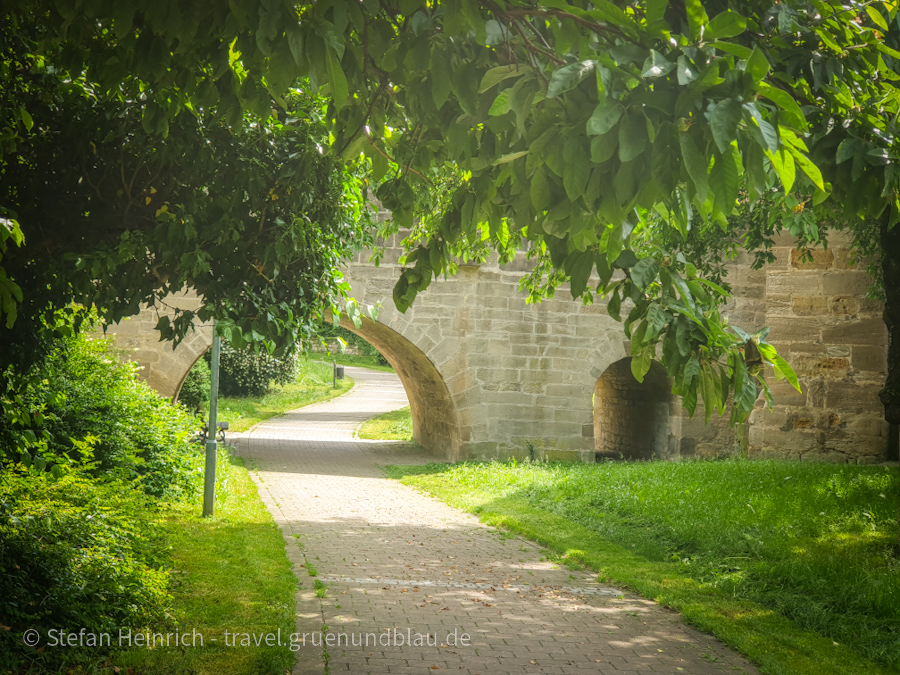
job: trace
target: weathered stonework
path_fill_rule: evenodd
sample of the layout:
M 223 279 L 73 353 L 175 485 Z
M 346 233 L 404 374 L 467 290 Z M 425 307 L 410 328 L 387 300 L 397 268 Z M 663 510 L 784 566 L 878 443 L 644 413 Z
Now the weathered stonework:
M 886 457 L 887 432 L 877 395 L 885 376 L 886 333 L 879 304 L 866 300 L 867 277 L 850 259 L 846 240 L 833 239 L 829 251 L 818 251 L 806 262 L 786 239 L 777 241 L 777 262 L 759 271 L 752 270 L 746 255 L 736 260 L 729 277 L 735 296 L 726 313 L 732 322 L 750 330 L 769 324 L 771 340 L 799 372 L 803 393 L 771 378 L 777 406 L 770 412 L 759 403 L 748 424 L 735 430 L 716 417 L 706 426 L 701 411 L 691 420 L 671 397 L 664 373 L 651 372 L 642 386 L 631 379 L 627 344 L 620 324 L 607 315 L 605 306 L 574 303 L 563 288 L 555 299 L 529 306 L 517 286 L 526 261 L 465 266 L 452 278 L 435 280 L 404 315 L 397 311 L 390 298 L 399 273 L 400 238 L 395 236 L 387 245 L 381 266 L 373 266 L 366 251 L 347 265 L 345 274 L 360 305 L 381 303 L 378 322 L 366 318 L 358 329 L 345 320 L 341 323 L 377 347 L 397 371 L 410 397 L 415 439 L 437 455 L 452 460 L 516 456 L 591 461 L 597 456 L 654 457 L 706 457 L 733 453 L 753 457 L 785 457 L 850 462 L 874 462 Z M 115 329 L 122 347 L 133 349 L 148 381 L 165 396 L 176 395 L 190 367 L 209 345 L 209 329 L 201 330 L 175 352 L 151 330 L 157 318 L 146 310 L 140 317 L 125 322 Z
M 176 398 L 188 374 L 195 363 L 212 345 L 212 330 L 210 325 L 196 326 L 175 350 L 170 342 L 162 342 L 155 328 L 160 316 L 173 314 L 175 308 L 194 309 L 200 306 L 200 299 L 192 292 L 169 296 L 165 301 L 169 308 L 143 308 L 139 315 L 127 318 L 107 328 L 107 333 L 115 336 L 116 346 L 125 352 L 126 358 L 136 362 L 141 369 L 141 377 L 165 398 Z

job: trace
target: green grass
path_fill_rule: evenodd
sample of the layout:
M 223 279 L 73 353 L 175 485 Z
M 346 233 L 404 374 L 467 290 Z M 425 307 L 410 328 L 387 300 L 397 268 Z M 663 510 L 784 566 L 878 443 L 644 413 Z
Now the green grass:
M 286 555 L 283 537 L 258 495 L 257 490 L 241 460 L 233 459 L 218 495 L 215 515 L 207 519 L 200 516 L 202 497 L 189 504 L 178 505 L 169 511 L 165 525 L 171 548 L 170 553 L 174 568 L 172 576 L 172 625 L 154 628 L 158 633 L 195 631 L 204 636 L 204 645 L 156 649 L 136 648 L 114 655 L 113 664 L 124 670 L 129 667 L 143 675 L 205 675 L 264 675 L 289 672 L 294 658 L 288 647 L 289 637 L 294 631 L 294 598 L 297 582 Z M 274 634 L 280 629 L 284 646 L 241 646 L 242 638 L 230 637 L 230 647 L 226 646 L 224 632 L 243 634 Z
M 769 674 L 896 673 L 900 667 L 900 561 L 890 557 L 890 547 L 896 539 L 898 492 L 897 468 L 804 464 L 792 462 L 728 462 L 561 464 L 506 463 L 388 467 L 389 475 L 433 494 L 455 506 L 479 513 L 483 521 L 515 531 L 542 543 L 559 553 L 564 561 L 598 570 L 602 580 L 618 583 L 681 612 L 686 619 L 745 653 Z
M 413 441 L 413 429 L 410 408 L 406 407 L 399 410 L 391 411 L 367 420 L 359 429 L 358 436 L 363 439 Z
M 363 367 L 383 372 L 395 372 L 391 366 L 379 362 L 377 357 L 373 355 L 338 354 L 332 357 L 328 357 L 320 355 L 310 357 L 324 363 L 332 364 L 332 359 L 336 361 L 338 365 L 353 366 Z
M 230 422 L 229 431 L 236 432 L 246 431 L 256 424 L 272 417 L 300 407 L 332 398 L 348 391 L 353 385 L 352 379 L 348 378 L 337 381 L 338 387 L 333 389 L 332 364 L 310 360 L 300 361 L 298 368 L 298 375 L 294 381 L 285 385 L 274 386 L 270 392 L 261 397 L 223 397 L 219 399 L 218 420 Z

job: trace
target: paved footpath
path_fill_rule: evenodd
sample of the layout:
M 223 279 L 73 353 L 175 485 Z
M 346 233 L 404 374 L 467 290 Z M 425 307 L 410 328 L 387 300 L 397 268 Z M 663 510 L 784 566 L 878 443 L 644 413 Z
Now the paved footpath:
M 476 518 L 384 477 L 378 465 L 426 463 L 431 458 L 406 445 L 358 440 L 353 433 L 364 419 L 408 404 L 402 387 L 395 375 L 348 367 L 347 372 L 357 383 L 349 393 L 331 401 L 302 408 L 263 423 L 234 441 L 238 454 L 248 459 L 262 496 L 282 530 L 301 587 L 297 595 L 297 659 L 293 674 L 322 673 L 326 663 L 330 673 L 372 674 L 453 672 L 474 674 L 527 673 L 601 673 L 605 675 L 758 673 L 754 666 L 710 637 L 684 625 L 678 615 L 640 598 L 597 583 L 595 575 L 554 565 L 542 547 L 480 524 Z

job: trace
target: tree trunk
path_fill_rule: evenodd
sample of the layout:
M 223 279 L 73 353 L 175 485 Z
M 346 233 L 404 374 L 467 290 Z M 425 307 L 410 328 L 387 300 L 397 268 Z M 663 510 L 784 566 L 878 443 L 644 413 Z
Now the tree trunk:
M 900 425 L 900 224 L 890 227 L 890 215 L 886 213 L 881 222 L 881 231 L 882 267 L 884 278 L 884 288 L 886 299 L 884 313 L 884 318 L 888 331 L 888 341 L 887 378 L 884 389 L 879 394 L 885 409 L 885 419 L 891 426 Z M 900 513 L 898 513 L 898 538 L 894 550 L 895 556 L 900 557 Z

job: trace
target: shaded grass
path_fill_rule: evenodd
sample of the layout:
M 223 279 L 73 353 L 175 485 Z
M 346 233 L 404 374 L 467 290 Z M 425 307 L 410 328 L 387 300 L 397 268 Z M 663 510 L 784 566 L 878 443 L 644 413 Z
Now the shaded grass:
M 311 357 L 319 362 L 332 364 L 332 359 L 336 360 L 338 365 L 353 366 L 363 367 L 383 372 L 395 372 L 391 366 L 379 362 L 377 356 L 371 355 L 338 354 L 332 357 L 327 357 L 319 355 Z
M 421 488 L 458 507 L 479 513 L 484 521 L 514 530 L 553 548 L 567 561 L 586 565 L 600 572 L 601 579 L 626 585 L 681 612 L 686 619 L 739 649 L 770 673 L 895 673 L 900 667 L 900 566 L 888 553 L 895 532 L 898 495 L 896 468 L 770 462 L 612 463 L 593 465 L 500 463 L 388 468 L 389 475 Z
M 297 582 L 286 554 L 283 537 L 258 495 L 257 490 L 241 460 L 235 457 L 227 469 L 227 477 L 217 497 L 216 512 L 212 518 L 201 518 L 201 501 L 174 506 L 167 514 L 164 529 L 170 541 L 173 569 L 171 625 L 153 628 L 155 632 L 197 632 L 205 637 L 203 645 L 152 649 L 136 648 L 113 656 L 113 664 L 123 669 L 130 667 L 143 674 L 251 675 L 289 672 L 294 658 L 288 647 L 289 637 L 294 631 L 294 598 Z M 226 646 L 224 633 L 276 634 L 280 628 L 283 646 L 241 646 L 241 638 L 228 640 L 233 646 Z
M 413 441 L 413 429 L 410 409 L 408 406 L 399 410 L 392 411 L 379 415 L 368 420 L 362 425 L 357 433 L 359 437 L 364 439 L 409 441 Z
M 327 400 L 346 392 L 353 386 L 353 381 L 349 378 L 337 381 L 337 388 L 332 388 L 333 376 L 331 364 L 310 359 L 299 361 L 297 378 L 289 384 L 273 386 L 270 392 L 260 397 L 221 397 L 219 401 L 218 420 L 230 422 L 229 431 L 236 432 L 246 431 L 256 424 L 272 417 L 303 406 Z

